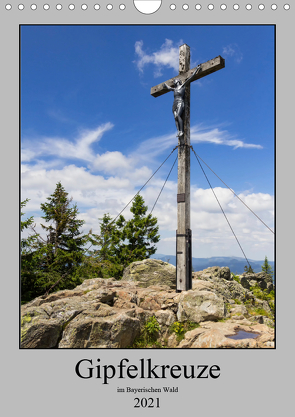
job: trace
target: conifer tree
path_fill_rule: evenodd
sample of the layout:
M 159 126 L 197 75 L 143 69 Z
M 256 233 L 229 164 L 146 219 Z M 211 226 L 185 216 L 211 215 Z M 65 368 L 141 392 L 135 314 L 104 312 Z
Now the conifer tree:
M 273 278 L 273 275 L 274 273 L 270 264 L 269 264 L 267 256 L 265 256 L 265 259 L 263 264 L 261 268 L 262 268 L 262 271 L 269 275 Z
M 122 245 L 120 249 L 122 256 L 128 260 L 128 263 L 145 259 L 149 257 L 156 252 L 156 248 L 155 244 L 160 240 L 160 236 L 158 233 L 159 228 L 157 225 L 157 218 L 152 216 L 151 214 L 146 215 L 148 208 L 144 203 L 144 199 L 138 194 L 134 199 L 132 206 L 130 210 L 133 214 L 133 218 L 127 222 L 123 228 L 123 233 L 122 240 L 127 242 Z
M 78 210 L 76 205 L 71 206 L 72 199 L 68 197 L 67 193 L 60 182 L 58 182 L 54 193 L 47 198 L 47 202 L 41 205 L 41 209 L 44 214 L 43 218 L 48 225 L 41 224 L 41 226 L 47 233 L 45 239 L 35 232 L 34 227 L 30 224 L 29 226 L 34 233 L 29 255 L 22 256 L 22 299 L 27 301 L 30 299 L 48 292 L 66 288 L 73 288 L 81 282 L 80 278 L 77 272 L 84 258 L 84 246 L 88 237 L 82 234 L 80 230 L 85 221 L 77 219 Z
M 250 273 L 248 274 L 252 273 L 253 275 L 254 271 L 253 269 L 250 264 L 248 267 L 247 264 L 244 268 L 245 273 Z
M 33 216 L 30 217 L 30 218 L 24 221 L 21 221 L 21 231 L 30 227 L 34 221 Z M 26 206 L 26 205 L 29 200 L 30 199 L 25 199 L 25 200 L 21 202 L 21 209 Z M 22 216 L 26 213 L 21 212 L 21 216 Z
M 103 218 L 99 218 L 100 222 L 100 234 L 95 234 L 91 232 L 88 237 L 88 240 L 95 249 L 87 251 L 89 256 L 85 257 L 84 264 L 84 270 L 87 271 L 88 276 L 113 277 L 120 278 L 122 274 L 124 267 L 121 257 L 121 250 L 123 235 L 123 229 L 125 222 L 125 218 L 121 215 L 117 221 L 113 223 L 111 216 L 108 214 L 104 214 Z
M 47 198 L 48 202 L 41 205 L 41 209 L 45 215 L 41 217 L 48 223 L 50 222 L 49 226 L 41 224 L 41 227 L 48 232 L 47 239 L 47 243 L 52 245 L 53 254 L 55 257 L 59 249 L 61 249 L 68 253 L 75 252 L 82 252 L 85 241 L 85 236 L 82 235 L 80 229 L 85 222 L 77 219 L 78 209 L 76 203 L 73 207 L 69 207 L 73 198 L 68 198 L 68 194 L 60 182 L 59 181 L 53 194 Z
M 21 273 L 21 287 L 22 301 L 28 301 L 34 297 L 36 293 L 36 288 L 38 287 L 38 283 L 36 281 L 36 272 L 38 269 L 39 261 L 39 257 L 36 250 L 38 247 L 38 236 L 35 232 L 26 238 L 21 237 L 20 244 L 20 251 Z M 32 229 L 34 220 L 32 215 L 29 219 L 22 221 L 21 219 L 21 233 L 26 229 Z M 21 210 L 23 209 L 29 200 L 30 199 L 26 199 L 21 202 Z M 21 216 L 24 216 L 25 213 L 21 211 Z
M 47 198 L 48 202 L 41 204 L 41 209 L 45 215 L 41 217 L 50 225 L 41 224 L 41 226 L 47 233 L 47 257 L 46 261 L 48 268 L 56 264 L 58 272 L 63 274 L 72 269 L 75 264 L 81 262 L 84 249 L 84 245 L 86 242 L 85 236 L 81 233 L 80 229 L 85 222 L 77 219 L 78 213 L 78 209 L 76 204 L 71 207 L 72 198 L 69 198 L 67 193 L 61 183 L 62 182 L 58 182 L 54 193 Z
M 91 256 L 92 260 L 96 258 L 98 262 L 103 263 L 102 272 L 102 276 L 113 276 L 117 278 L 122 277 L 123 270 L 126 266 L 135 261 L 139 261 L 148 258 L 157 251 L 155 244 L 159 241 L 160 237 L 158 234 L 157 218 L 151 216 L 151 214 L 147 215 L 147 206 L 144 205 L 144 199 L 138 194 L 134 199 L 132 206 L 130 210 L 133 214 L 132 220 L 126 221 L 122 215 L 114 222 L 108 214 L 105 214 L 100 224 L 100 235 L 91 234 L 89 239 L 94 246 L 99 246 L 98 250 L 92 252 Z

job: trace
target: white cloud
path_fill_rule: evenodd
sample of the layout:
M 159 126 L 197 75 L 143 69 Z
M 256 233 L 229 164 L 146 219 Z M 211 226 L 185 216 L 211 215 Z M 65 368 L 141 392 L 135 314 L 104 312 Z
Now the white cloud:
M 29 162 L 44 155 L 48 156 L 52 156 L 69 159 L 69 158 L 89 161 L 93 161 L 94 157 L 91 146 L 94 142 L 98 142 L 106 131 L 112 129 L 113 125 L 109 123 L 104 124 L 93 130 L 85 130 L 81 131 L 80 135 L 72 141 L 68 139 L 56 137 L 50 138 L 42 138 L 32 141 L 24 139 L 23 142 L 22 155 L 21 157 L 23 162 Z
M 227 130 L 222 130 L 218 127 L 206 126 L 202 124 L 191 125 L 191 132 L 190 137 L 192 145 L 199 143 L 211 143 L 217 145 L 222 145 L 232 147 L 233 149 L 242 148 L 262 149 L 263 147 L 258 144 L 253 144 L 247 143 L 240 139 L 234 138 Z M 176 134 L 172 133 L 156 137 L 154 137 L 142 142 L 136 150 L 132 153 L 131 157 L 146 163 L 151 163 L 158 156 L 168 150 L 172 150 L 175 146 L 176 142 Z
M 91 167 L 94 170 L 101 171 L 106 173 L 113 172 L 120 172 L 132 169 L 134 165 L 134 161 L 132 159 L 125 156 L 119 151 L 109 152 L 109 151 L 101 155 L 97 154 L 95 158 L 92 162 Z
M 161 46 L 159 50 L 150 54 L 146 53 L 143 49 L 143 40 L 135 42 L 135 52 L 138 57 L 134 62 L 137 66 L 140 72 L 143 72 L 144 67 L 149 64 L 153 64 L 156 68 L 154 72 L 154 76 L 158 77 L 162 75 L 162 69 L 165 67 L 171 68 L 178 72 L 179 68 L 179 47 L 183 42 L 181 41 L 174 45 L 172 40 L 166 39 L 164 43 Z
M 236 62 L 239 63 L 242 61 L 243 57 L 243 55 L 239 47 L 236 43 L 232 43 L 234 44 L 230 44 L 224 47 L 223 48 L 223 52 L 222 52 L 224 57 L 233 57 Z
M 219 128 L 210 128 L 206 127 L 201 124 L 191 127 L 191 143 L 198 143 L 203 142 L 212 143 L 218 145 L 224 145 L 233 147 L 234 149 L 241 148 L 249 148 L 262 149 L 262 146 L 257 144 L 252 144 L 246 143 L 240 139 L 236 139 L 230 135 L 228 131 L 224 130 L 220 130 Z

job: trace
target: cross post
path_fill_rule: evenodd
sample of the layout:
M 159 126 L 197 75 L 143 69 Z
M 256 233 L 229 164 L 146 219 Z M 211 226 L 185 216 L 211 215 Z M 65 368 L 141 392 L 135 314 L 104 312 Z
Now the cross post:
M 190 83 L 195 80 L 199 79 L 220 69 L 224 68 L 225 62 L 223 58 L 219 56 L 190 70 L 190 47 L 186 44 L 179 46 L 179 75 L 165 82 L 151 88 L 151 95 L 157 97 L 172 90 L 174 91 L 174 98 L 173 111 L 178 131 L 178 177 L 177 200 L 177 220 L 176 243 L 176 288 L 178 292 L 185 290 L 186 291 L 192 288 L 192 235 L 190 221 Z M 179 99 L 181 86 L 185 84 L 183 100 Z M 181 108 L 182 104 L 177 108 L 179 101 L 184 104 L 184 109 Z M 180 108 L 180 112 L 181 121 L 177 113 Z M 183 133 L 179 126 L 183 124 Z M 178 89 L 172 87 L 178 84 Z

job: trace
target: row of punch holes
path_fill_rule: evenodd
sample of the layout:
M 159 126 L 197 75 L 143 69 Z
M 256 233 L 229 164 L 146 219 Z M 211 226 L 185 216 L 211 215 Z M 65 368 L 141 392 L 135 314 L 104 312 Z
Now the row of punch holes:
M 204 7 L 206 7 L 210 10 L 213 10 L 217 7 L 211 3 L 210 4 L 203 6 L 200 4 L 196 4 L 195 7 L 196 10 L 200 10 Z M 72 11 L 77 7 L 73 4 L 68 4 L 67 8 Z M 169 7 L 171 11 L 177 10 L 177 6 L 171 3 Z M 264 4 L 260 4 L 257 6 L 258 10 L 265 10 L 266 8 Z M 33 11 L 38 9 L 36 4 L 31 4 L 29 8 Z M 122 11 L 126 9 L 126 4 L 121 4 L 117 7 Z M 252 4 L 246 4 L 245 9 L 249 11 L 253 9 Z M 271 10 L 276 10 L 280 7 L 276 4 L 273 4 L 270 6 Z M 107 4 L 106 9 L 110 11 L 114 9 L 114 6 L 111 4 Z M 85 11 L 89 8 L 87 4 L 81 4 L 81 9 Z M 56 4 L 56 10 L 63 10 L 63 5 L 61 4 Z M 50 9 L 50 4 L 45 4 L 42 6 L 45 11 Z M 240 4 L 235 4 L 232 6 L 235 11 L 240 9 Z M 290 9 L 290 4 L 285 4 L 282 6 L 285 11 Z M 24 10 L 26 7 L 22 4 L 15 6 L 20 10 Z M 190 5 L 184 4 L 180 7 L 184 10 L 188 10 Z M 226 4 L 221 4 L 220 9 L 225 11 L 228 8 Z M 5 7 L 6 10 L 12 10 L 12 4 L 6 4 Z M 94 10 L 98 10 L 102 7 L 98 4 L 93 5 Z

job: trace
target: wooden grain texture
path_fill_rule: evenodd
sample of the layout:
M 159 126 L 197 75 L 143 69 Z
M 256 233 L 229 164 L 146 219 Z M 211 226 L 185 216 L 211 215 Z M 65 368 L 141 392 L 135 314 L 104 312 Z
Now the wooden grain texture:
M 201 78 L 217 71 L 225 67 L 225 60 L 220 56 L 217 57 L 206 62 L 201 64 L 201 70 L 192 78 L 191 82 Z M 184 82 L 192 74 L 196 67 L 191 69 L 190 69 L 183 73 L 181 73 L 165 82 L 168 86 L 172 87 L 174 84 L 174 80 L 177 78 Z M 164 82 L 151 88 L 150 94 L 154 97 L 160 96 L 170 91 L 163 86 Z
M 186 234 L 187 229 L 190 229 L 190 147 L 189 149 L 190 141 L 190 84 L 188 84 L 185 89 L 184 104 L 184 135 L 178 138 L 178 189 L 177 194 L 185 194 L 184 202 L 179 202 L 177 205 L 177 233 L 183 236 L 176 236 L 177 242 L 177 251 L 182 253 L 176 254 L 177 258 L 176 285 L 177 290 L 181 291 L 190 289 L 187 283 L 188 264 L 187 263 L 187 247 L 185 234 Z M 188 45 L 185 44 L 179 47 L 179 77 L 183 74 L 188 74 L 190 67 L 190 49 Z

